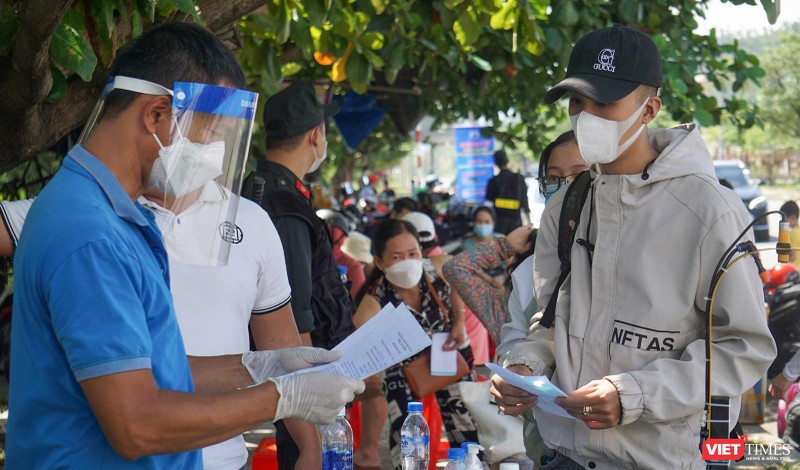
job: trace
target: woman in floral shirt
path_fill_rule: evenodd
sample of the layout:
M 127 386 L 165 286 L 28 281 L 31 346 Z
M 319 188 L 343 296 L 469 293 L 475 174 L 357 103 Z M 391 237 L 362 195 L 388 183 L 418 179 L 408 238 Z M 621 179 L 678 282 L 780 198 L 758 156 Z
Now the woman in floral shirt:
M 405 303 L 420 325 L 430 335 L 440 332 L 449 332 L 449 337 L 445 344 L 444 350 L 457 350 L 471 367 L 473 358 L 465 330 L 463 316 L 463 303 L 441 276 L 441 267 L 449 256 L 439 256 L 423 260 L 417 232 L 412 224 L 404 220 L 390 219 L 380 224 L 374 238 L 376 270 L 367 282 L 367 290 L 354 317 L 354 324 L 358 328 L 379 312 L 387 303 Z M 382 383 L 390 420 L 390 447 L 395 468 L 400 468 L 399 441 L 401 428 L 406 415 L 407 403 L 420 398 L 413 396 L 403 374 L 402 367 L 417 358 L 418 354 L 386 370 Z M 462 442 L 477 442 L 478 434 L 474 423 L 463 403 L 456 382 L 435 393 L 451 447 L 459 447 Z M 365 401 L 363 407 L 365 418 L 369 413 L 375 421 L 364 425 L 364 432 L 380 432 L 385 415 L 385 410 L 371 409 Z M 432 292 L 431 286 L 447 311 L 447 316 L 440 308 Z M 372 444 L 374 437 L 365 436 L 366 441 Z M 359 450 L 359 458 L 369 459 Z M 472 380 L 471 374 L 461 380 Z

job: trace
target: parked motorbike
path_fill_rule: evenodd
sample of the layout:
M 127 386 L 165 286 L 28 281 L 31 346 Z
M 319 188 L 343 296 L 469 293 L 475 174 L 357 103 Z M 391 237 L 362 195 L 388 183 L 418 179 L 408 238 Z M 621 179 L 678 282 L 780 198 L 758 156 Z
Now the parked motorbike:
M 765 297 L 769 311 L 768 320 L 768 326 L 777 346 L 778 354 L 767 372 L 770 379 L 781 373 L 785 365 L 800 348 L 800 274 L 792 264 L 787 263 L 777 265 L 770 270 L 771 281 L 764 285 Z

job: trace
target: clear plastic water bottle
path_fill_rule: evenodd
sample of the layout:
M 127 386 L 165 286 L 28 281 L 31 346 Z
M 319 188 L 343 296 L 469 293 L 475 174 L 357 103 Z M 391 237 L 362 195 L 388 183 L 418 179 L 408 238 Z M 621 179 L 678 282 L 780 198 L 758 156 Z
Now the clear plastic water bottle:
M 448 451 L 448 462 L 444 470 L 466 470 L 465 461 L 465 453 L 463 449 L 459 448 L 449 448 Z
M 483 470 L 484 467 L 478 456 L 478 455 L 484 448 L 476 443 L 472 442 L 467 442 L 462 444 L 461 448 L 465 451 L 465 470 Z
M 322 448 L 322 470 L 353 470 L 352 458 L 353 452 L 353 431 L 345 416 L 345 410 L 343 407 L 332 424 L 320 427 L 320 432 Z
M 423 416 L 422 417 L 423 406 L 421 402 L 408 402 L 408 415 L 405 420 L 401 429 L 401 458 L 403 470 L 427 470 L 429 461 L 429 444 L 430 434 L 428 425 Z

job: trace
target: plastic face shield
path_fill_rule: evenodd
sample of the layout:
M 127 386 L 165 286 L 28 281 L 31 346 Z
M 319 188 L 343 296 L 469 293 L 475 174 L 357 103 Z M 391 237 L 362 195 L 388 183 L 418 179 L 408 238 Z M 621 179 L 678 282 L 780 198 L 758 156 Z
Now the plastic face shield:
M 146 81 L 124 77 L 115 77 L 110 80 L 98 105 L 80 140 L 87 140 L 102 115 L 105 98 L 112 89 L 119 89 L 147 94 L 172 95 L 172 128 L 169 142 L 158 142 L 161 148 L 152 168 L 145 195 L 177 215 L 169 227 L 161 226 L 169 257 L 186 264 L 216 266 L 226 265 L 232 244 L 241 242 L 242 232 L 235 223 L 245 166 L 248 155 L 258 97 L 257 93 L 218 86 L 194 83 L 176 82 L 171 90 Z

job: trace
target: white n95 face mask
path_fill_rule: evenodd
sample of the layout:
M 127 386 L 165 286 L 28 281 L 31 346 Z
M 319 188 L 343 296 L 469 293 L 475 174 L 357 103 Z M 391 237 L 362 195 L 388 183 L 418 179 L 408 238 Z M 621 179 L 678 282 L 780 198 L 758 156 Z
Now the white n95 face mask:
M 638 119 L 649 99 L 649 97 L 642 104 L 630 117 L 623 121 L 616 121 L 604 119 L 584 111 L 570 116 L 573 129 L 575 133 L 581 155 L 590 164 L 607 164 L 617 159 L 634 141 L 645 128 L 644 124 L 620 146 L 619 140 L 632 126 L 635 120 Z
M 157 136 L 153 134 L 160 148 L 158 157 L 154 162 L 148 180 L 148 185 L 173 196 L 180 197 L 200 187 L 221 175 L 225 154 L 225 142 L 220 140 L 207 144 L 201 144 L 192 142 L 185 137 L 181 137 L 174 143 L 168 146 L 163 146 Z
M 423 264 L 421 259 L 406 259 L 384 269 L 384 274 L 389 282 L 401 288 L 408 289 L 418 284 L 422 278 L 423 272 Z

